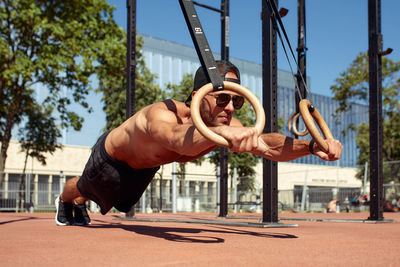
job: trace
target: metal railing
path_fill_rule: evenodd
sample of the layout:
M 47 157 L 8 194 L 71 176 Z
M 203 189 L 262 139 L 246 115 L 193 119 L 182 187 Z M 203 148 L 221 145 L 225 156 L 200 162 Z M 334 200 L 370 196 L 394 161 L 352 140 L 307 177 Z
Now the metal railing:
M 368 206 L 358 202 L 362 196 L 360 188 L 297 188 L 289 190 L 279 190 L 278 197 L 278 209 L 283 210 L 306 211 L 324 211 L 329 201 L 337 197 L 342 210 L 346 207 L 356 207 L 368 209 Z M 8 184 L 8 190 L 0 190 L 0 211 L 55 211 L 54 201 L 59 194 L 59 187 L 46 184 L 38 184 L 23 192 L 16 189 L 18 185 L 12 185 Z M 177 196 L 177 212 L 218 212 L 219 208 L 218 191 L 216 187 L 203 188 L 195 183 L 190 183 L 190 185 L 179 189 Z M 168 183 L 161 186 L 150 185 L 145 193 L 135 207 L 138 212 L 157 212 L 161 211 L 172 212 L 172 190 Z M 244 192 L 238 191 L 236 197 L 234 196 L 235 192 L 232 188 L 228 193 L 228 207 L 231 212 L 254 212 L 262 210 L 262 190 L 257 190 L 249 192 Z M 385 184 L 384 187 L 385 196 L 388 201 L 400 200 L 400 184 Z M 92 211 L 97 211 L 95 203 L 91 203 Z M 20 198 L 24 195 L 25 192 L 25 200 Z

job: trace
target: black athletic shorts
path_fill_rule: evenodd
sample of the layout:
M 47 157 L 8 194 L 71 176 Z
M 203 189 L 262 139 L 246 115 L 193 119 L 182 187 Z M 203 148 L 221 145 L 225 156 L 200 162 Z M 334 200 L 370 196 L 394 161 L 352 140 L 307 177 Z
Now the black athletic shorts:
M 108 132 L 101 136 L 93 147 L 90 157 L 80 178 L 77 183 L 77 187 L 83 197 L 87 198 L 94 201 L 100 206 L 101 212 L 104 215 L 113 207 L 123 212 L 129 212 L 131 208 L 140 198 L 153 178 L 159 167 L 142 169 L 133 169 L 126 163 L 115 159 L 108 155 L 105 149 L 105 140 L 108 134 Z

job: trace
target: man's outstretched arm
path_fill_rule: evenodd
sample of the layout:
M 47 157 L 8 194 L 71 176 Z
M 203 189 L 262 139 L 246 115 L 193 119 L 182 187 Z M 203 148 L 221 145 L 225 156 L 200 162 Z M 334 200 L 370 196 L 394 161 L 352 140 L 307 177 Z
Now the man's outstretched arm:
M 156 103 L 142 112 L 142 117 L 137 119 L 144 121 L 140 124 L 145 126 L 144 132 L 158 143 L 162 147 L 166 148 L 168 150 L 173 151 L 183 156 L 195 156 L 216 147 L 213 143 L 203 137 L 197 130 L 193 124 L 183 122 L 181 118 L 177 116 L 177 114 L 165 108 L 165 105 L 160 103 Z
M 288 137 L 281 134 L 275 133 L 269 133 L 260 135 L 259 140 L 259 145 L 256 150 L 252 152 L 257 155 L 275 161 L 289 161 L 305 156 L 312 154 L 309 147 L 310 143 L 310 140 L 301 140 Z M 321 151 L 315 143 L 312 149 L 314 154 L 324 160 L 329 161 L 339 160 L 343 148 L 341 144 L 338 140 L 330 139 L 325 140 L 328 144 L 328 154 Z

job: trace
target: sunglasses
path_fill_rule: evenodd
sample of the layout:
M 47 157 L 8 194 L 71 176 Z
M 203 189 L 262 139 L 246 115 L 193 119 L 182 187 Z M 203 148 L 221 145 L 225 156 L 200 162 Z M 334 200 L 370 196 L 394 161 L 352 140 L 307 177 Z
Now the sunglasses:
M 229 103 L 232 99 L 234 109 L 238 110 L 239 109 L 243 106 L 245 100 L 244 97 L 237 95 L 230 96 L 232 95 L 224 93 L 223 93 L 219 93 L 221 94 L 207 94 L 213 96 L 216 98 L 216 103 L 218 107 L 224 107 L 229 104 Z

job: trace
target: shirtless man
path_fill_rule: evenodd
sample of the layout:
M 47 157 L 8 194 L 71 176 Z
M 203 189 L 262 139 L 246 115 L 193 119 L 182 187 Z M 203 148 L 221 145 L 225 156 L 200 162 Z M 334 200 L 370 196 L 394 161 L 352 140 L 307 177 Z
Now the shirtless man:
M 208 83 L 201 66 L 196 72 L 193 91 L 185 103 L 174 100 L 167 100 L 149 105 L 139 111 L 115 129 L 102 135 L 92 149 L 92 153 L 81 176 L 68 180 L 61 195 L 56 201 L 57 213 L 55 222 L 59 225 L 82 225 L 90 223 L 84 204 L 88 199 L 92 200 L 100 206 L 101 213 L 105 214 L 113 207 L 123 212 L 128 212 L 139 199 L 161 165 L 173 162 L 187 162 L 198 158 L 217 148 L 215 144 L 205 138 L 196 130 L 191 118 L 189 103 L 196 90 Z M 250 152 L 256 155 L 275 161 L 290 161 L 307 155 L 314 154 L 324 160 L 331 161 L 339 159 L 342 152 L 342 145 L 338 140 L 330 139 L 326 140 L 330 150 L 326 154 L 310 141 L 293 139 L 277 133 L 269 133 L 258 136 L 257 130 L 252 127 L 245 127 L 236 119 L 232 117 L 235 109 L 240 109 L 244 101 L 243 97 L 232 91 L 224 90 L 207 94 L 200 104 L 200 113 L 204 122 L 211 130 L 227 139 L 230 144 L 229 150 L 236 152 Z M 239 71 L 232 63 L 218 61 L 217 65 L 224 80 L 240 83 L 240 76 Z

